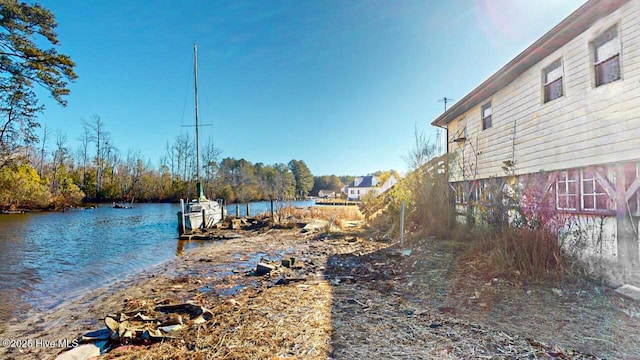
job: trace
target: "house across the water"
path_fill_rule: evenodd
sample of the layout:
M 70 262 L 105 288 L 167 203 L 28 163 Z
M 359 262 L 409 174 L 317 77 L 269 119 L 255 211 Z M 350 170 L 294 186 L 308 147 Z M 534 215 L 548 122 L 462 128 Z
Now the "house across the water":
M 586 253 L 617 260 L 625 264 L 638 264 L 639 257 L 640 181 L 640 0 L 590 0 L 569 16 L 433 121 L 432 125 L 447 129 L 447 151 L 455 158 L 449 167 L 449 180 L 455 192 L 456 209 L 461 222 L 472 218 L 466 214 L 476 211 L 475 206 L 491 182 L 505 182 L 507 173 L 518 178 L 520 189 L 528 183 L 525 179 L 544 179 L 542 187 L 552 195 L 556 211 L 581 229 L 565 236 L 568 243 L 587 242 Z
M 371 193 L 375 196 L 378 196 L 388 190 L 398 182 L 394 175 L 391 175 L 384 183 L 380 184 L 380 179 L 376 176 L 367 176 L 357 177 L 349 184 L 343 190 L 347 195 L 348 200 L 360 200 L 367 194 Z
M 336 192 L 333 190 L 319 190 L 318 193 L 318 197 L 321 198 L 335 198 L 336 196 Z

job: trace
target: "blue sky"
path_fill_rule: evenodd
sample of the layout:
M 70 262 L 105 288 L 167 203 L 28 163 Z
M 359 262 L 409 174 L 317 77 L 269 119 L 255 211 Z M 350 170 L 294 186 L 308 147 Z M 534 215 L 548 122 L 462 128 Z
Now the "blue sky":
M 201 122 L 213 125 L 202 129 L 202 138 L 212 137 L 224 157 L 244 158 L 249 161 L 269 164 L 298 159 L 304 160 L 314 174 L 360 175 L 379 170 L 395 169 L 403 172 L 408 167 L 402 158 L 413 145 L 414 126 L 435 138 L 430 122 L 442 112 L 443 104 L 436 101 L 444 96 L 458 100 L 581 5 L 584 0 L 356 1 L 87 1 L 68 0 L 40 2 L 54 12 L 59 25 L 60 51 L 71 56 L 77 65 L 78 80 L 72 86 L 66 109 L 41 96 L 47 108 L 40 121 L 67 134 L 71 149 L 77 148 L 83 120 L 99 114 L 123 158 L 129 150 L 138 150 L 155 164 L 165 152 L 165 144 L 182 131 L 194 131 L 180 126 L 193 123 L 192 45 L 198 43 Z

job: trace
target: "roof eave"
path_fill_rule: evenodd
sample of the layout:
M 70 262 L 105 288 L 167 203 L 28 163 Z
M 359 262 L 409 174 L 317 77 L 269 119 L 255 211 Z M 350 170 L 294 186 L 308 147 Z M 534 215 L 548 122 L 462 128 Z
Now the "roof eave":
M 448 123 L 477 105 L 482 101 L 490 97 L 502 88 L 514 80 L 525 71 L 567 43 L 590 27 L 594 22 L 618 9 L 629 0 L 590 0 L 575 11 L 522 52 L 442 114 L 433 121 L 430 125 L 441 127 L 445 127 Z

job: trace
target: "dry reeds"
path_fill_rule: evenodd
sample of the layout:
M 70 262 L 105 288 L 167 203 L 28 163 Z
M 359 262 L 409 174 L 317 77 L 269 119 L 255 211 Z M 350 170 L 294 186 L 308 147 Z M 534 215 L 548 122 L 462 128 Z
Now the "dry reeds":
M 294 284 L 257 290 L 253 289 L 243 291 L 236 297 L 210 307 L 214 317 L 205 324 L 190 329 L 181 334 L 182 340 L 167 341 L 159 344 L 112 351 L 107 357 L 121 359 L 259 359 L 281 358 L 302 359 L 326 359 L 330 350 L 331 320 L 331 286 L 324 281 L 311 284 Z
M 496 230 L 492 229 L 478 234 L 475 238 L 475 242 L 470 251 L 470 257 L 489 256 L 488 266 L 493 267 L 493 273 L 514 274 L 530 280 L 540 280 L 559 276 L 563 268 L 563 255 L 561 247 L 556 236 L 549 231 L 542 229 L 516 228 L 507 227 Z
M 359 221 L 364 220 L 364 216 L 360 211 L 357 206 L 313 206 L 315 207 L 304 208 L 286 207 L 279 211 L 281 218 L 308 219 L 319 219 L 336 222 L 339 221 Z

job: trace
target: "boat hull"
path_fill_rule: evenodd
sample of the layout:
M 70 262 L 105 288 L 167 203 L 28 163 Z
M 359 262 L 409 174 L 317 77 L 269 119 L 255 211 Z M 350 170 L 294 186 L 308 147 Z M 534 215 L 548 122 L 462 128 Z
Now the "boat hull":
M 222 221 L 226 214 L 225 208 L 217 202 L 213 201 L 193 201 L 187 205 L 184 211 L 184 217 L 182 211 L 177 212 L 178 220 L 178 229 L 181 233 L 183 230 L 187 233 L 191 232 L 196 229 L 210 228 Z M 184 220 L 184 228 L 183 225 L 183 218 Z

